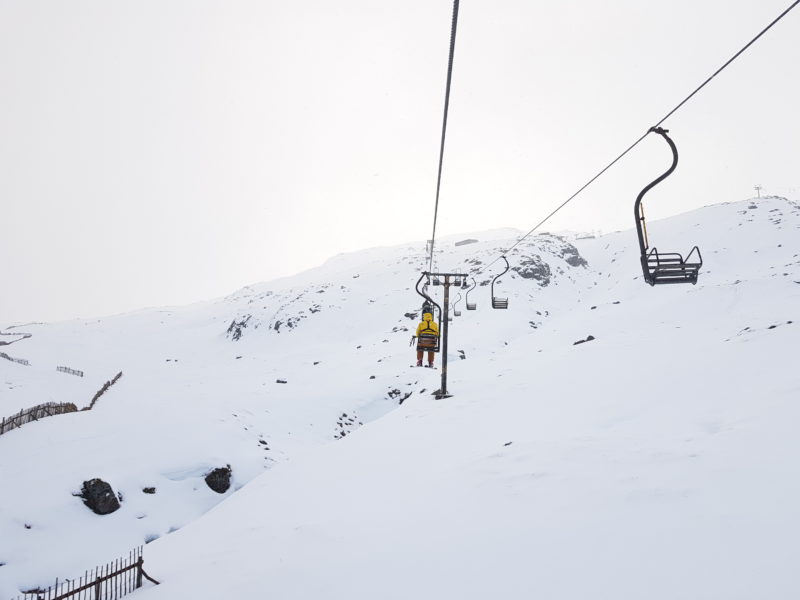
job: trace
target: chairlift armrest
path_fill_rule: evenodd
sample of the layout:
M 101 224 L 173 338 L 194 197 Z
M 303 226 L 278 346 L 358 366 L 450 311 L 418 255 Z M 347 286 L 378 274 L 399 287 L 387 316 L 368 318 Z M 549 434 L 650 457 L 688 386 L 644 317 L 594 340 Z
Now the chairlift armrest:
M 690 252 L 687 256 L 685 262 L 689 262 L 690 257 L 696 252 L 699 259 L 699 262 L 698 267 L 701 267 L 703 265 L 703 261 L 701 253 L 698 246 L 694 246 Z

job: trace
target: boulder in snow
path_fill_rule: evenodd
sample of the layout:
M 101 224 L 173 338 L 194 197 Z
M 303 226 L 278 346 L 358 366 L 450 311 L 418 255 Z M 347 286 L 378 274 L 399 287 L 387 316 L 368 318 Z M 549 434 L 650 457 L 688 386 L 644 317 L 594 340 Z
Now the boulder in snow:
M 85 505 L 98 515 L 104 515 L 112 513 L 120 508 L 120 503 L 110 484 L 97 477 L 88 481 L 84 481 L 80 495 L 83 500 Z
M 209 488 L 218 493 L 221 494 L 225 493 L 230 487 L 232 470 L 229 464 L 225 467 L 219 468 L 215 468 L 205 476 L 205 481 Z

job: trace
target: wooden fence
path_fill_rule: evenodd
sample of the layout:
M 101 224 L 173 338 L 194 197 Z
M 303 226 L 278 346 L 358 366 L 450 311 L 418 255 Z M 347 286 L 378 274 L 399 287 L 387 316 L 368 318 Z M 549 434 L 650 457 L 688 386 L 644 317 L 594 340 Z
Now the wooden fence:
M 49 402 L 32 407 L 34 408 L 23 409 L 16 415 L 9 417 L 4 417 L 0 423 L 0 435 L 17 428 L 27 423 L 38 420 L 42 418 L 61 414 L 75 412 L 78 410 L 75 404 L 71 403 L 55 403 Z
M 109 388 L 115 384 L 121 377 L 123 373 L 121 371 L 111 380 L 106 382 L 101 388 L 94 396 L 88 406 L 81 410 L 91 410 L 94 406 L 99 398 L 107 392 Z
M 78 410 L 75 404 L 71 403 L 45 403 L 29 409 L 23 409 L 16 415 L 9 417 L 4 417 L 0 423 L 0 435 L 17 428 L 24 424 L 38 420 L 44 417 L 73 412 Z M 96 392 L 88 406 L 84 407 L 81 411 L 91 410 L 95 405 L 99 398 L 107 392 L 123 375 L 121 370 L 114 378 L 107 382 Z
M 13 362 L 27 366 L 31 363 L 26 359 L 21 359 L 12 357 L 5 353 L 1 352 L 0 353 L 0 358 L 3 358 L 9 361 Z
M 158 586 L 159 582 L 149 576 L 143 569 L 143 547 L 139 547 L 129 553 L 127 557 L 121 558 L 103 566 L 96 567 L 92 572 L 87 571 L 82 577 L 61 582 L 57 580 L 53 586 L 44 590 L 40 589 L 28 590 L 14 600 L 114 600 L 134 591 L 143 586 L 143 579 L 147 579 Z
M 84 372 L 79 370 L 72 369 L 68 367 L 62 366 L 57 366 L 57 371 L 77 376 L 82 377 L 84 376 Z

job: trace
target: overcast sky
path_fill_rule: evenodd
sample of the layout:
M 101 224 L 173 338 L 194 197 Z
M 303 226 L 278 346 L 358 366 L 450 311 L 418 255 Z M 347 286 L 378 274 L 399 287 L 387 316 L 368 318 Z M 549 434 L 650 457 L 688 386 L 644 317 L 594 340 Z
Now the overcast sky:
M 299 2 L 260 0 L 0 0 L 0 324 L 104 315 L 154 305 L 179 304 L 221 296 L 247 284 L 295 273 L 341 252 L 428 238 L 431 227 L 452 0 L 306 0 Z M 672 0 L 666 4 L 641 1 L 463 0 L 461 4 L 439 222 L 441 235 L 503 227 L 528 229 L 662 116 L 781 11 L 791 0 Z M 800 199 L 800 77 L 800 12 L 797 8 L 667 123 L 682 155 L 677 172 L 648 198 L 649 217 L 665 216 L 707 204 L 748 198 L 758 182 L 766 192 Z M 607 230 L 632 227 L 632 202 L 641 187 L 669 165 L 669 152 L 662 140 L 653 136 L 555 219 L 548 229 Z

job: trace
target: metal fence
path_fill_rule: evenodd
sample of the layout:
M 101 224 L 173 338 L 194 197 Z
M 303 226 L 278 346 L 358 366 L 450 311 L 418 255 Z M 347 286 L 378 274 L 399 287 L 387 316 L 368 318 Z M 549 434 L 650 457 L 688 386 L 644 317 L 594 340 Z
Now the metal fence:
M 84 372 L 79 370 L 72 369 L 68 367 L 62 366 L 57 366 L 57 371 L 77 376 L 82 377 L 84 376 Z
M 84 576 L 61 582 L 57 580 L 53 586 L 46 589 L 35 589 L 24 592 L 14 600 L 114 600 L 134 591 L 143 586 L 143 579 L 147 579 L 158 586 L 159 582 L 149 576 L 143 569 L 143 548 L 140 546 L 130 552 L 128 556 L 116 560 L 103 566 L 98 566 L 94 570 L 85 572 Z
M 16 415 L 9 417 L 4 417 L 0 423 L 0 435 L 17 428 L 27 423 L 38 420 L 42 418 L 66 413 L 75 412 L 78 410 L 75 404 L 71 403 L 53 403 L 51 402 L 38 405 L 28 409 L 23 409 Z

